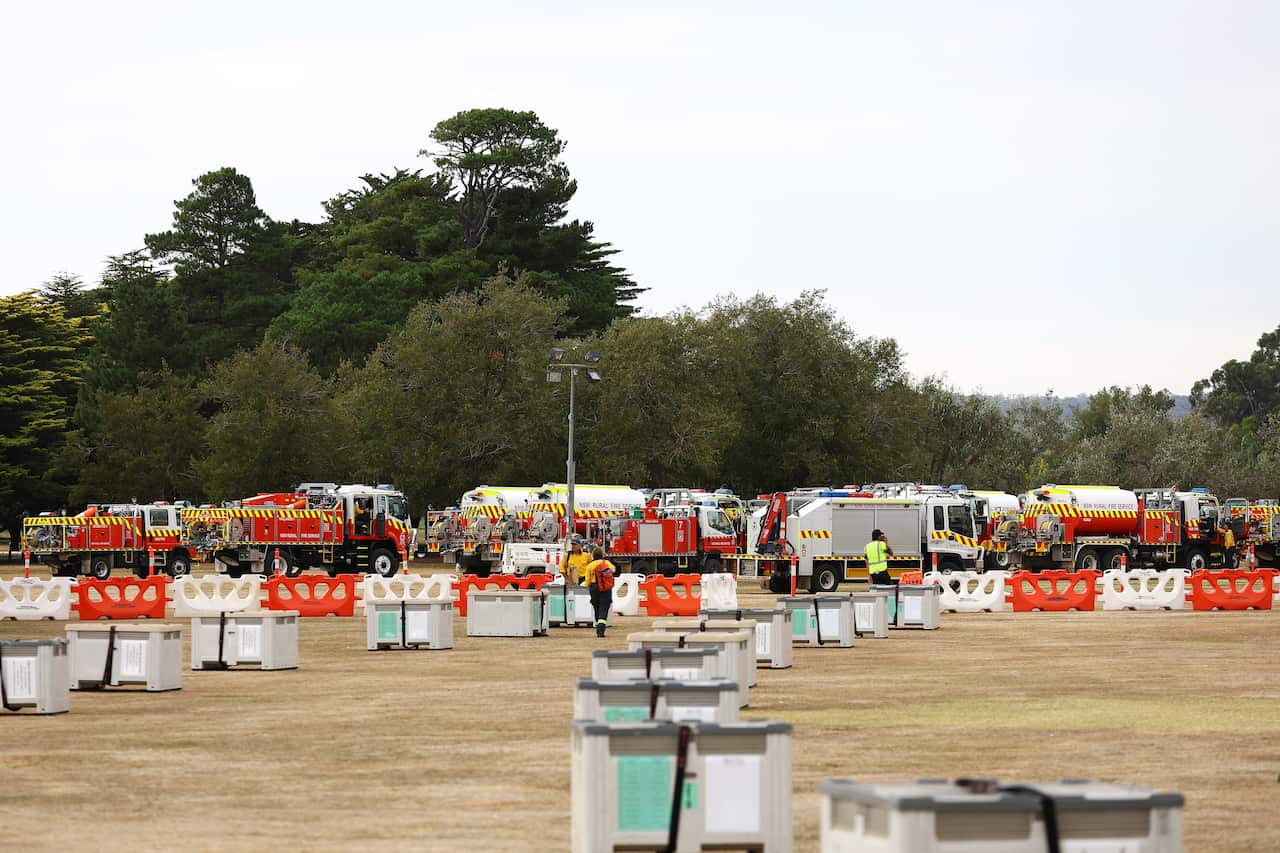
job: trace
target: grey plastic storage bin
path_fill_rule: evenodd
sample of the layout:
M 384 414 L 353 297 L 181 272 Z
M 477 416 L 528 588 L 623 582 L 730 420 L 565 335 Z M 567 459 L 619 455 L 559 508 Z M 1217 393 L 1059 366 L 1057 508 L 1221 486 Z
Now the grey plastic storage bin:
M 852 601 L 848 595 L 819 595 L 799 597 L 782 597 L 777 600 L 788 611 L 790 618 L 792 644 L 846 648 L 852 647 L 854 643 L 854 616 Z
M 755 657 L 753 650 L 756 626 L 754 622 L 729 619 L 704 619 L 700 617 L 663 617 L 653 620 L 652 630 L 659 633 L 676 632 L 691 634 L 702 632 L 723 633 L 745 632 L 750 634 L 752 638 L 746 649 L 749 665 L 745 668 L 748 676 L 747 687 L 756 686 L 757 681 Z
M 781 607 L 773 609 L 752 608 L 729 610 L 703 610 L 699 612 L 699 618 L 716 619 L 730 619 L 754 623 L 757 667 L 779 669 L 792 667 L 793 658 L 789 611 Z
M 579 678 L 575 690 L 574 720 L 612 723 L 617 722 L 639 722 L 651 719 L 675 722 L 736 722 L 739 718 L 737 699 L 738 685 L 723 679 L 684 681 L 665 679 L 627 681 L 599 681 Z
M 900 628 L 912 627 L 932 630 L 940 627 L 941 602 L 941 589 L 936 585 L 898 585 L 898 603 L 895 627 Z
M 896 592 L 894 587 L 874 586 L 869 591 L 851 593 L 850 597 L 853 602 L 855 625 L 855 633 L 862 635 L 870 634 L 873 638 L 887 638 L 889 634 L 891 604 L 895 601 Z
M 874 584 L 870 584 L 868 589 L 872 592 L 884 592 L 890 594 L 887 601 L 888 613 L 888 624 L 892 627 L 896 625 L 898 598 L 898 584 L 886 584 L 882 585 Z
M 69 660 L 67 639 L 57 638 L 40 640 L 16 639 L 0 639 L 0 683 L 3 687 L 4 700 L 12 706 L 33 708 L 36 714 L 53 714 L 66 713 L 69 709 Z
M 632 651 L 592 650 L 592 678 L 598 681 L 616 681 L 657 678 L 681 680 L 706 680 L 717 676 L 721 668 L 719 660 L 722 653 L 718 648 L 699 647 L 683 649 L 666 648 Z
M 547 596 L 548 618 L 550 627 L 563 626 L 568 627 L 593 626 L 595 619 L 588 587 L 575 584 L 549 584 L 543 587 Z
M 514 637 L 530 637 L 547 634 L 549 627 L 549 617 L 546 594 L 543 590 L 512 590 L 470 589 L 468 593 L 467 636 Z
M 128 684 L 143 684 L 147 693 L 181 689 L 183 646 L 181 624 L 144 622 L 99 623 L 85 622 L 65 626 L 69 647 L 70 685 L 72 690 L 91 689 Z
M 451 601 L 416 601 L 408 600 L 403 602 L 365 603 L 367 650 L 378 650 L 396 647 L 423 648 L 434 650 L 454 648 L 454 608 Z
M 718 669 L 712 676 L 722 678 L 738 683 L 740 707 L 746 707 L 749 701 L 750 672 L 755 669 L 754 652 L 754 636 L 744 632 L 640 632 L 627 635 L 631 651 L 641 651 L 647 648 L 681 648 L 702 646 L 716 649 L 720 652 L 717 657 Z
M 945 781 L 869 784 L 837 779 L 821 781 L 821 853 L 1041 853 L 1048 849 L 1040 795 L 1025 791 L 1000 791 L 997 782 L 985 783 L 976 790 Z M 1077 780 L 1024 786 L 1053 799 L 1062 853 L 1181 853 L 1183 797 L 1177 793 L 1157 793 L 1148 788 Z
M 191 669 L 195 670 L 220 669 L 248 664 L 257 664 L 261 670 L 297 669 L 298 665 L 298 629 L 299 615 L 297 611 L 258 610 L 192 617 Z
M 680 798 L 679 825 L 675 848 L 678 853 L 721 849 L 789 853 L 792 849 L 791 725 L 772 721 L 744 721 L 724 724 L 690 724 L 685 778 Z M 659 722 L 607 724 L 575 722 L 572 728 L 571 797 L 571 849 L 577 853 L 599 853 L 603 851 L 664 849 L 673 815 L 677 752 L 681 725 Z

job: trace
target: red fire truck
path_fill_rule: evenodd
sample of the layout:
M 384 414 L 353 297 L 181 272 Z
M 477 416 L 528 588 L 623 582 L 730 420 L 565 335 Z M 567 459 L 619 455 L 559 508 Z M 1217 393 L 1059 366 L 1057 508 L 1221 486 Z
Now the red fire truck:
M 50 566 L 55 576 L 73 576 L 84 574 L 100 580 L 108 578 L 114 568 L 129 568 L 139 577 L 147 577 L 153 553 L 156 570 L 176 577 L 190 573 L 192 552 L 180 537 L 179 505 L 158 502 L 151 504 L 95 504 L 74 517 L 47 513 L 23 519 L 23 546 L 40 562 Z
M 1280 501 L 1269 499 L 1251 501 L 1241 498 L 1233 498 L 1225 501 L 1224 506 L 1229 526 L 1241 546 L 1252 546 L 1258 565 L 1265 567 L 1274 567 L 1280 564 Z
M 634 517 L 610 521 L 609 557 L 616 563 L 629 563 L 631 571 L 647 575 L 655 571 L 667 574 L 682 572 L 717 572 L 723 570 L 725 557 L 740 551 L 740 536 L 725 510 L 713 505 L 682 505 L 661 507 L 652 502 Z
M 391 486 L 341 485 L 330 483 L 306 483 L 292 492 L 259 494 L 228 507 L 192 509 L 183 514 L 184 535 L 196 550 L 208 554 L 218 566 L 235 578 L 247 573 L 273 574 L 276 570 L 293 578 L 310 567 L 326 570 L 329 574 L 375 572 L 386 577 L 394 576 L 413 548 L 414 533 L 405 496 Z

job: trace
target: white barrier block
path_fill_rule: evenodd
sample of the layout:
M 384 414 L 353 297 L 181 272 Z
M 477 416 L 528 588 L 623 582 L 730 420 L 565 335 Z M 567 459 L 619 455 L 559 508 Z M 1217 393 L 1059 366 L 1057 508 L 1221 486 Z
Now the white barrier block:
M 426 603 L 451 602 L 458 577 L 452 574 L 435 574 L 426 576 L 417 574 L 401 574 L 388 578 L 375 574 L 367 574 L 358 585 L 362 604 L 397 604 L 403 601 Z
M 188 575 L 174 579 L 172 586 L 174 616 L 179 617 L 190 617 L 212 615 L 223 613 L 255 611 L 260 609 L 261 589 L 264 579 L 263 575 L 247 575 L 237 578 L 219 574 L 206 574 L 198 577 Z
M 639 616 L 640 600 L 640 585 L 645 580 L 644 575 L 633 573 L 622 573 L 617 576 L 613 593 L 611 613 L 622 616 Z
M 700 610 L 731 610 L 738 608 L 737 583 L 737 578 L 729 573 L 713 573 L 702 575 L 700 586 Z
M 965 571 L 956 571 L 946 574 L 931 571 L 924 576 L 924 584 L 937 584 L 941 588 L 940 605 L 943 612 L 1000 612 L 1005 606 L 1007 570 L 992 570 L 987 572 Z
M 1104 572 L 1101 580 L 1102 588 L 1103 610 L 1175 610 L 1184 609 L 1186 600 L 1186 571 L 1181 569 L 1156 570 L 1152 569 L 1136 569 L 1131 571 L 1109 570 Z
M 66 620 L 70 619 L 71 596 L 74 580 L 70 578 L 55 578 L 47 580 L 33 577 L 16 577 L 9 580 L 0 580 L 0 619 L 14 619 L 22 621 L 31 621 L 45 619 Z

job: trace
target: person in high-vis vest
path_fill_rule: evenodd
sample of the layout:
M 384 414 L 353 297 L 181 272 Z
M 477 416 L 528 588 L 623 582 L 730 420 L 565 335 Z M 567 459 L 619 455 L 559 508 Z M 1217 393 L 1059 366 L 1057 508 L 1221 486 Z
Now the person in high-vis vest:
M 875 529 L 872 534 L 872 541 L 868 543 L 865 549 L 865 555 L 870 579 L 873 584 L 884 585 L 893 583 L 888 568 L 888 557 L 893 556 L 893 552 L 888 543 L 887 536 L 879 529 Z

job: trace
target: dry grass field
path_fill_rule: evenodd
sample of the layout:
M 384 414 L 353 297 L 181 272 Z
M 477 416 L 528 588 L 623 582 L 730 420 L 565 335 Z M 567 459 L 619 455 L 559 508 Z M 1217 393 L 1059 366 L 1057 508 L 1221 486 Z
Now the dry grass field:
M 558 851 L 567 849 L 569 828 L 569 732 L 574 677 L 589 674 L 591 648 L 625 648 L 625 635 L 648 624 L 645 618 L 622 619 L 602 642 L 588 629 L 554 629 L 549 639 L 469 639 L 459 619 L 453 651 L 365 651 L 363 618 L 303 621 L 299 671 L 185 672 L 182 691 L 151 695 L 132 689 L 72 694 L 72 713 L 53 717 L 0 715 L 0 821 L 10 850 L 118 850 L 219 849 Z M 1280 613 L 1100 613 L 947 615 L 939 632 L 903 631 L 844 650 L 796 648 L 794 669 L 761 672 L 746 715 L 794 723 L 794 803 L 796 850 L 817 849 L 818 780 L 832 776 L 879 779 L 984 775 L 1023 781 L 1078 777 L 1137 782 L 1186 794 L 1187 851 L 1280 850 L 1275 808 L 1280 801 Z M 61 624 L 4 622 L 0 637 L 58 637 Z M 765 604 L 769 596 L 752 592 L 743 603 Z

